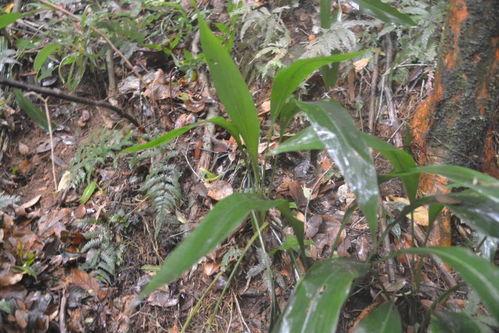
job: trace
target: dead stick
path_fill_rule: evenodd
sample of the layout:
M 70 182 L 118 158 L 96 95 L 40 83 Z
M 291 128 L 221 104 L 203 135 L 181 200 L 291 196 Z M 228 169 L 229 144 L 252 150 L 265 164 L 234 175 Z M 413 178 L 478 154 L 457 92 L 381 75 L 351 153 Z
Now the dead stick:
M 18 88 L 24 90 L 29 91 L 33 91 L 41 94 L 50 96 L 74 102 L 87 105 L 96 106 L 106 108 L 113 111 L 122 117 L 125 118 L 141 130 L 143 130 L 143 128 L 137 120 L 133 117 L 119 108 L 112 105 L 108 103 L 101 101 L 96 101 L 81 97 L 77 96 L 69 95 L 64 93 L 58 89 L 50 89 L 28 84 L 18 81 L 7 79 L 0 79 L 0 85 L 5 85 Z

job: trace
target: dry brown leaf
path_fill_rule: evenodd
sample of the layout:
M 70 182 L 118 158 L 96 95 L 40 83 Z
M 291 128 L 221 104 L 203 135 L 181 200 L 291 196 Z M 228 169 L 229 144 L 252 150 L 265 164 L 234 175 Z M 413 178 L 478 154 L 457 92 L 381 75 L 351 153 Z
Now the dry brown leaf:
M 205 183 L 205 187 L 209 190 L 208 191 L 207 195 L 211 198 L 217 201 L 219 201 L 229 196 L 229 195 L 233 194 L 233 189 L 232 187 L 227 181 L 223 180 L 217 180 L 212 183 Z
M 426 206 L 420 206 L 413 211 L 412 217 L 411 218 L 411 214 L 407 214 L 406 216 L 409 220 L 413 217 L 415 222 L 419 225 L 423 226 L 427 226 L 429 225 L 428 216 L 428 207 Z M 392 196 L 389 196 L 389 199 L 396 202 L 400 202 L 405 204 L 408 205 L 410 204 L 409 200 L 405 198 Z
M 212 261 L 208 261 L 203 263 L 203 271 L 206 276 L 210 276 L 217 272 L 221 265 L 218 263 Z
M 29 147 L 26 145 L 20 142 L 18 146 L 19 153 L 22 155 L 27 155 L 29 152 Z
M 89 274 L 83 271 L 74 268 L 71 271 L 70 275 L 66 277 L 66 285 L 75 285 L 83 289 L 93 296 L 97 297 L 101 301 L 106 297 L 107 291 L 101 289 L 96 279 L 92 278 Z
M 2 287 L 14 285 L 20 281 L 21 281 L 23 277 L 23 273 L 12 273 L 8 271 L 3 271 L 1 272 L 0 273 L 0 286 Z

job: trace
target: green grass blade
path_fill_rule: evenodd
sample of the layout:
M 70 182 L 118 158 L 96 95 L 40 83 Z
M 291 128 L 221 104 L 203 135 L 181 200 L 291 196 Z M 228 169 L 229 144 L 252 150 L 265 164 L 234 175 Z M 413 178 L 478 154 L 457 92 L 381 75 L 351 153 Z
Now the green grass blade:
M 377 177 L 372 158 L 367 145 L 360 137 L 360 132 L 355 126 L 354 122 L 347 112 L 338 102 L 332 101 L 318 101 L 320 102 L 307 103 L 297 102 L 298 106 L 305 111 L 318 138 L 323 143 L 329 154 L 340 170 L 356 197 L 360 208 L 366 217 L 374 240 L 376 239 L 377 231 L 377 206 L 379 198 L 379 193 L 377 181 Z
M 24 97 L 21 91 L 15 88 L 14 92 L 16 97 L 16 101 L 18 105 L 22 110 L 26 112 L 31 119 L 45 130 L 48 131 L 49 129 L 46 114 L 30 101 L 28 98 Z
M 352 0 L 359 5 L 361 11 L 368 15 L 372 16 L 379 19 L 384 22 L 410 26 L 415 26 L 416 24 L 409 16 L 400 12 L 396 9 L 388 4 L 383 2 L 379 0 Z
M 338 322 L 338 318 L 342 307 L 349 294 L 353 280 L 365 274 L 368 269 L 368 265 L 357 262 L 347 259 L 330 259 L 314 264 L 297 286 L 281 317 L 272 331 L 274 333 L 303 332 L 334 332 Z
M 272 201 L 264 199 L 255 194 L 233 194 L 228 197 L 220 201 L 216 205 L 182 243 L 176 247 L 174 251 L 169 255 L 159 271 L 141 293 L 142 298 L 163 285 L 169 283 L 177 278 L 185 271 L 198 262 L 201 257 L 207 254 L 232 233 L 245 219 L 251 211 L 264 211 L 288 203 L 284 200 L 276 200 Z
M 393 303 L 388 302 L 379 306 L 365 318 L 360 322 L 359 326 L 355 329 L 354 333 L 368 333 L 372 332 L 385 333 L 393 333 L 402 332 L 402 327 L 401 322 L 400 315 L 397 309 Z
M 350 59 L 365 54 L 365 50 L 360 52 L 357 52 L 320 57 L 298 60 L 288 67 L 278 73 L 273 83 L 271 95 L 271 115 L 273 120 L 276 120 L 285 104 L 287 100 L 298 86 L 316 70 L 325 65 Z
M 499 321 L 499 268 L 489 262 L 485 259 L 476 255 L 470 251 L 466 249 L 458 247 L 431 247 L 427 248 L 412 248 L 400 252 L 424 255 L 436 255 L 455 270 L 459 272 L 465 281 L 474 288 L 492 315 Z
M 166 143 L 176 138 L 185 133 L 191 129 L 204 124 L 208 123 L 212 123 L 218 125 L 227 129 L 232 136 L 238 141 L 239 136 L 235 127 L 224 119 L 220 117 L 215 117 L 213 118 L 199 122 L 176 129 L 173 130 L 144 144 L 137 145 L 124 149 L 123 152 L 128 153 L 132 152 L 136 152 L 142 150 L 155 147 L 162 144 Z
M 230 56 L 203 20 L 200 20 L 200 36 L 201 43 L 216 90 L 218 96 L 233 123 L 240 133 L 244 141 L 253 160 L 257 160 L 260 129 L 257 113 L 251 94 L 238 68 L 234 63 Z

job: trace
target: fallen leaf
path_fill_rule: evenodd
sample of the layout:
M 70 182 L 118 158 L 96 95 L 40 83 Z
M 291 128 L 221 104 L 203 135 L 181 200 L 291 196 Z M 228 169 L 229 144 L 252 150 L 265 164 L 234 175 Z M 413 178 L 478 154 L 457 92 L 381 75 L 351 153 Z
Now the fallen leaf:
M 58 185 L 57 192 L 61 192 L 60 191 L 69 189 L 71 184 L 71 174 L 69 170 L 65 171 L 60 180 Z
M 420 206 L 413 211 L 412 216 L 410 215 L 412 214 L 407 214 L 406 217 L 408 219 L 414 218 L 414 221 L 419 225 L 423 226 L 427 226 L 429 225 L 428 216 L 428 207 L 426 206 Z M 410 203 L 408 199 L 400 197 L 390 196 L 389 195 L 389 199 L 396 202 L 400 202 L 406 204 L 404 205 L 409 205 Z
M 22 155 L 27 155 L 29 152 L 29 147 L 26 145 L 20 142 L 18 146 L 19 153 Z
M 99 285 L 96 279 L 92 278 L 89 274 L 85 272 L 75 268 L 73 268 L 69 276 L 67 276 L 65 280 L 67 285 L 74 285 L 79 287 L 86 291 L 91 295 L 102 301 L 105 297 L 108 291 L 101 290 Z
M 211 183 L 205 183 L 205 187 L 209 190 L 208 191 L 207 195 L 211 198 L 217 201 L 219 201 L 227 197 L 232 194 L 233 194 L 233 189 L 232 187 L 227 181 L 223 180 L 217 180 Z
M 370 60 L 370 58 L 363 58 L 361 59 L 353 62 L 354 67 L 356 72 L 360 72 L 362 70 L 366 67 Z
M 12 273 L 8 271 L 3 271 L 1 272 L 0 273 L 0 286 L 2 287 L 14 285 L 18 282 L 22 280 L 23 274 L 21 273 Z
M 170 297 L 170 293 L 160 290 L 156 290 L 150 294 L 147 300 L 148 303 L 153 306 L 165 307 L 169 307 L 176 306 L 179 302 L 178 298 L 174 298 Z

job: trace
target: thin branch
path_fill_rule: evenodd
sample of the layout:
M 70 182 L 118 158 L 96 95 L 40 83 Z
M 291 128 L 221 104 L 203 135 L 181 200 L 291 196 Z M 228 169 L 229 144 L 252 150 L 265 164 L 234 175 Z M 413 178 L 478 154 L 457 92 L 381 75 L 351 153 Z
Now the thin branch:
M 112 105 L 108 103 L 101 101 L 96 101 L 81 97 L 77 96 L 69 95 L 64 93 L 58 89 L 51 89 L 33 85 L 28 84 L 18 81 L 7 79 L 0 79 L 0 85 L 5 85 L 18 88 L 24 90 L 29 91 L 33 91 L 41 94 L 50 96 L 74 102 L 87 105 L 103 107 L 113 111 L 123 118 L 125 118 L 141 130 L 143 130 L 142 125 L 133 117 L 119 108 Z

